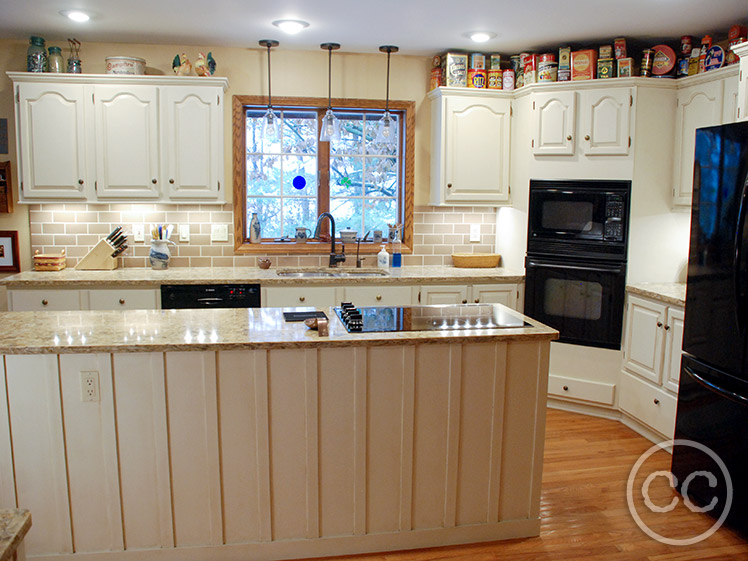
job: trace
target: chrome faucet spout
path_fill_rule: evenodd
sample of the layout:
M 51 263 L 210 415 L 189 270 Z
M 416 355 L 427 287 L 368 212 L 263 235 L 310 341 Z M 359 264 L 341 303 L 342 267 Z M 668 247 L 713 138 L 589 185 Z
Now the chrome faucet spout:
M 344 262 L 346 258 L 344 245 L 341 242 L 342 250 L 342 254 L 336 254 L 335 245 L 335 221 L 333 216 L 328 212 L 324 212 L 319 215 L 315 229 L 314 237 L 318 238 L 321 223 L 324 218 L 328 218 L 330 222 L 331 247 L 330 254 L 329 267 L 336 267 L 338 262 Z

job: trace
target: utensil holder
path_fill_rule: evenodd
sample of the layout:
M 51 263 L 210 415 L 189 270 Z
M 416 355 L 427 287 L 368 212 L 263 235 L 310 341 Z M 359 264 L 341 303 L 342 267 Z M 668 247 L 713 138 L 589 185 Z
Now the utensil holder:
M 76 270 L 112 270 L 118 268 L 118 260 L 110 255 L 116 250 L 106 239 L 101 239 L 75 267 Z

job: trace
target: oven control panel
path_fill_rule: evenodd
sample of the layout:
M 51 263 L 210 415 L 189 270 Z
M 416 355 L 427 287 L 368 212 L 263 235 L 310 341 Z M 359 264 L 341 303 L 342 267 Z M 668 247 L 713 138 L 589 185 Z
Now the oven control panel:
M 604 240 L 621 241 L 624 239 L 624 234 L 623 221 L 625 209 L 624 196 L 608 194 L 606 198 L 605 207 Z

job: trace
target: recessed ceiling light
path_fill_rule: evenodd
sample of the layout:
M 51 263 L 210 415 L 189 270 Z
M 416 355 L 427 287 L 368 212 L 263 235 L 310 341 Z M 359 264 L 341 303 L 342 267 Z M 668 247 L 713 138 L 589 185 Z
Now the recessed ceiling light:
M 496 33 L 488 31 L 471 31 L 464 34 L 466 36 L 472 40 L 472 41 L 481 43 L 486 42 L 496 37 L 497 35 Z
M 294 20 L 286 19 L 284 20 L 277 20 L 271 23 L 288 34 L 295 34 L 299 32 L 303 29 L 309 26 L 309 23 L 301 20 Z
M 65 10 L 60 12 L 61 15 L 65 16 L 74 21 L 80 23 L 89 21 L 90 15 L 82 11 L 78 10 Z

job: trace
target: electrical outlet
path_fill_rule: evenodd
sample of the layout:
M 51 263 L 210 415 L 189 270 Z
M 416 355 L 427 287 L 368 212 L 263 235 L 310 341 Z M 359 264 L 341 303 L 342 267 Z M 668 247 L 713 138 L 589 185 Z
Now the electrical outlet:
M 99 373 L 96 371 L 81 371 L 80 375 L 81 385 L 81 402 L 96 402 L 100 401 Z
M 470 228 L 469 241 L 472 242 L 481 242 L 480 228 L 480 224 L 470 224 Z
M 133 238 L 135 242 L 144 242 L 144 232 L 145 228 L 144 224 L 133 224 Z
M 225 224 L 217 224 L 211 226 L 211 242 L 228 242 L 228 226 Z
M 189 242 L 190 236 L 189 224 L 181 224 L 178 228 L 178 236 L 179 242 Z

